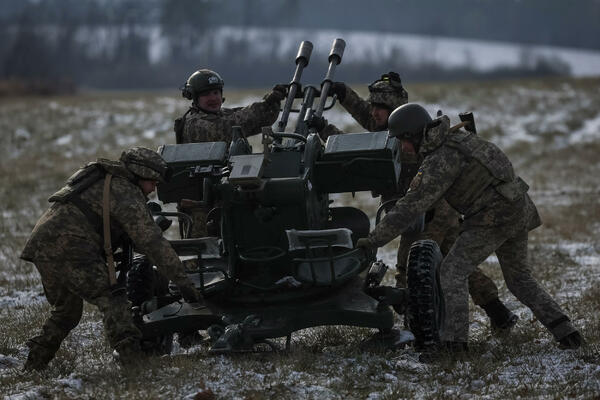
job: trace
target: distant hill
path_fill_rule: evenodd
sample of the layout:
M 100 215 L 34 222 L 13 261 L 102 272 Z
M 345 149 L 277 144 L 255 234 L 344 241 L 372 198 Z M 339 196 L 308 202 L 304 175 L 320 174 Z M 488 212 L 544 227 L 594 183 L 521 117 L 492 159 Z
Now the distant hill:
M 344 37 L 350 42 L 339 77 L 352 82 L 366 82 L 382 72 L 396 70 L 409 81 L 451 80 L 563 75 L 587 75 L 600 73 L 600 0 L 586 0 L 570 3 L 559 0 L 498 1 L 482 0 L 461 0 L 450 3 L 439 0 L 379 0 L 368 3 L 356 0 L 143 0 L 0 0 L 0 81 L 37 82 L 36 86 L 45 87 L 54 82 L 67 82 L 76 86 L 129 89 L 179 86 L 192 71 L 201 67 L 212 67 L 227 76 L 228 83 L 237 86 L 264 86 L 288 80 L 298 43 L 302 40 L 315 41 L 315 59 L 325 60 L 332 37 Z M 318 82 L 323 74 L 312 66 L 307 77 Z M 563 50 L 548 45 L 573 48 L 581 50 Z
M 0 20 L 4 25 L 13 23 L 27 15 L 39 24 L 52 23 L 79 24 L 103 24 L 160 23 L 174 30 L 186 28 L 200 30 L 217 26 L 289 27 L 315 29 L 336 29 L 393 32 L 488 40 L 594 49 L 600 49 L 600 0 L 579 0 L 575 1 L 555 0 L 380 0 L 373 1 L 357 0 L 119 0 L 0 0 Z

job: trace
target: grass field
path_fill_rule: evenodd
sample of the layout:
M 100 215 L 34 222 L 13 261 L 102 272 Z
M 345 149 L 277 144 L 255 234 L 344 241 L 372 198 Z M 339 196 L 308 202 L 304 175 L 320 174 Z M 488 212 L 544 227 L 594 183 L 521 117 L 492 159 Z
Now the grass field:
M 291 352 L 283 354 L 256 354 L 232 357 L 209 356 L 205 347 L 175 348 L 171 355 L 155 358 L 137 370 L 121 371 L 112 360 L 111 353 L 103 338 L 100 314 L 87 304 L 82 321 L 66 340 L 51 366 L 42 373 L 19 373 L 26 356 L 24 342 L 40 328 L 49 311 L 35 267 L 17 258 L 31 229 L 48 204 L 46 200 L 79 166 L 98 157 L 116 158 L 123 149 L 138 144 L 154 148 L 165 143 L 174 143 L 172 120 L 186 110 L 186 102 L 175 93 L 86 93 L 71 97 L 0 98 L 0 202 L 3 216 L 0 220 L 0 395 L 6 399 L 71 398 L 190 398 L 207 389 L 217 398 L 387 399 L 406 398 L 440 399 L 573 398 L 598 398 L 600 394 L 600 235 L 600 79 L 554 79 L 481 83 L 426 84 L 407 86 L 412 101 L 422 102 L 431 113 L 441 108 L 456 123 L 458 111 L 473 110 L 480 134 L 500 145 L 510 156 L 516 170 L 531 186 L 530 193 L 538 207 L 545 225 L 530 234 L 530 259 L 536 278 L 564 308 L 587 339 L 588 346 L 576 351 L 560 351 L 545 328 L 506 289 L 495 257 L 488 258 L 482 269 L 500 286 L 502 300 L 521 318 L 508 337 L 495 337 L 483 312 L 471 304 L 471 352 L 463 361 L 422 364 L 412 349 L 390 352 L 360 352 L 358 344 L 373 331 L 349 327 L 327 327 L 304 330 L 293 336 Z M 373 215 L 379 200 L 362 194 L 335 196 L 336 203 L 355 204 Z M 337 107 L 325 114 L 329 120 L 347 131 L 361 131 L 348 115 Z M 228 106 L 243 105 L 261 98 L 262 92 L 226 92 Z M 378 252 L 380 257 L 394 266 L 396 240 Z M 207 391 L 195 398 L 213 398 Z M 394 270 L 385 278 L 391 282 Z

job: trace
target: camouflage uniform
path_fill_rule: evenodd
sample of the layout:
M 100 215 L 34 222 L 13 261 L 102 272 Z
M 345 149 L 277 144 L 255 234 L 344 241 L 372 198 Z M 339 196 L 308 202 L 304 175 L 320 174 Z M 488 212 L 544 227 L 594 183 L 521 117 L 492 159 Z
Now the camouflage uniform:
M 53 358 L 62 341 L 81 319 L 84 300 L 97 306 L 102 314 L 105 330 L 109 343 L 123 358 L 138 352 L 141 333 L 133 323 L 129 302 L 124 291 L 111 293 L 108 271 L 105 258 L 101 220 L 104 177 L 102 173 L 101 178 L 79 194 L 79 199 L 98 216 L 98 224 L 94 225 L 87 213 L 70 201 L 63 202 L 57 201 L 69 186 L 62 189 L 50 198 L 55 201 L 38 221 L 22 252 L 21 258 L 34 263 L 40 274 L 46 297 L 52 308 L 51 315 L 44 324 L 41 334 L 27 341 L 30 351 L 26 368 L 41 369 Z M 179 258 L 153 220 L 146 206 L 146 197 L 136 182 L 138 178 L 121 164 L 116 162 L 101 161 L 90 165 L 100 165 L 107 168 L 113 175 L 110 191 L 111 238 L 115 249 L 124 237 L 131 239 L 137 251 L 145 254 L 170 279 L 182 288 L 192 288 L 193 284 L 185 273 Z
M 441 283 L 445 299 L 445 310 L 446 320 L 441 332 L 441 340 L 449 342 L 468 342 L 468 312 L 467 279 L 490 254 L 496 253 L 508 288 L 521 302 L 531 309 L 540 322 L 550 330 L 558 341 L 576 331 L 565 314 L 558 305 L 534 280 L 527 259 L 527 244 L 528 232 L 541 224 L 536 208 L 526 192 L 527 188 L 523 181 L 514 175 L 511 163 L 497 147 L 473 134 L 462 131 L 448 134 L 449 118 L 442 117 L 438 126 L 429 130 L 425 135 L 420 150 L 425 158 L 406 195 L 402 198 L 369 235 L 368 239 L 372 246 L 381 246 L 390 241 L 412 221 L 442 198 L 465 217 L 459 236 L 442 263 L 441 270 Z
M 280 108 L 280 98 L 278 94 L 271 93 L 266 95 L 264 101 L 254 103 L 245 107 L 231 109 L 223 108 L 217 113 L 208 113 L 195 106 L 191 107 L 185 118 L 181 143 L 195 143 L 202 142 L 223 141 L 230 143 L 232 136 L 232 126 L 240 126 L 245 137 L 260 133 L 263 126 L 270 126 L 276 121 Z M 188 214 L 192 217 L 193 223 L 190 237 L 203 237 L 207 235 L 206 228 L 206 220 L 207 214 L 205 210 L 200 208 L 187 208 L 179 206 L 179 210 Z
M 452 209 L 444 199 L 441 199 L 428 210 L 428 215 L 433 215 L 432 219 L 426 223 L 424 232 L 406 232 L 401 236 L 397 254 L 397 272 L 396 279 L 398 287 L 406 287 L 407 265 L 409 251 L 411 246 L 416 240 L 431 239 L 437 242 L 444 256 L 447 254 L 459 234 L 459 213 Z M 376 91 L 378 86 L 385 90 L 386 82 L 377 81 L 370 86 L 370 94 L 367 100 L 362 99 L 354 90 L 347 86 L 344 98 L 341 104 L 364 129 L 372 132 L 386 130 L 387 126 L 378 126 L 371 115 L 371 103 L 386 105 L 393 109 L 408 102 L 408 93 L 403 89 L 396 94 Z M 498 289 L 494 282 L 477 267 L 469 277 L 469 291 L 476 305 L 483 306 L 498 300 Z M 401 156 L 402 169 L 401 184 L 401 195 L 405 194 L 411 181 L 419 168 L 422 158 L 413 152 L 402 149 Z M 328 124 L 322 132 L 321 137 L 325 139 L 330 135 L 344 133 L 332 124 Z M 397 193 L 393 196 L 381 195 L 383 203 L 398 197 Z
M 340 103 L 347 112 L 351 114 L 354 119 L 366 130 L 370 132 L 374 132 L 386 130 L 387 126 L 377 126 L 371 115 L 371 105 L 369 101 L 361 98 L 353 89 L 346 85 L 346 92 L 344 98 Z M 319 133 L 320 137 L 325 141 L 330 135 L 342 134 L 345 133 L 332 124 L 327 124 Z M 405 104 L 407 100 L 402 101 L 404 102 L 399 102 L 397 105 Z
M 248 106 L 231 109 L 229 108 L 223 108 L 217 113 L 209 113 L 202 110 L 195 106 L 192 106 L 185 119 L 182 138 L 182 143 L 191 143 L 221 141 L 230 142 L 232 126 L 240 126 L 246 137 L 260 133 L 263 126 L 271 126 L 276 120 L 278 116 L 280 108 L 280 98 L 271 93 L 266 96 L 264 101 L 254 103 Z

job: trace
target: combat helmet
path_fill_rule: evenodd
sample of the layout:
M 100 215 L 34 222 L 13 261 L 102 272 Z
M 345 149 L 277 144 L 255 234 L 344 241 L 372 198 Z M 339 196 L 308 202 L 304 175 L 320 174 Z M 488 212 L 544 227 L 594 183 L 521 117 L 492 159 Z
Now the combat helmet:
M 136 176 L 141 179 L 158 181 L 162 183 L 169 181 L 171 174 L 171 169 L 162 157 L 156 152 L 147 148 L 141 147 L 134 147 L 124 151 L 121 155 L 120 160 L 128 170 Z
M 368 102 L 372 105 L 378 105 L 386 107 L 391 111 L 408 102 L 408 95 L 401 82 L 400 76 L 394 72 L 390 72 L 382 75 L 381 78 L 369 85 L 369 93 Z
M 395 109 L 390 115 L 388 119 L 388 126 L 389 136 L 408 140 L 414 143 L 419 143 L 426 127 L 431 123 L 432 119 L 429 114 L 421 105 L 414 103 L 407 103 Z
M 203 93 L 216 89 L 222 91 L 224 84 L 223 80 L 218 73 L 208 69 L 200 69 L 192 74 L 181 88 L 183 97 L 189 100 L 194 100 Z

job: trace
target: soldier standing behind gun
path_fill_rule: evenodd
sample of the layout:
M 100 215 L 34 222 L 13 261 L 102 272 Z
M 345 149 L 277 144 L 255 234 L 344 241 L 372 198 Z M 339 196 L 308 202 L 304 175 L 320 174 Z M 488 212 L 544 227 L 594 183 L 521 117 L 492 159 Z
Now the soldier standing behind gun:
M 222 108 L 224 82 L 219 74 L 211 70 L 202 69 L 193 73 L 182 88 L 182 96 L 192 101 L 192 105 L 184 115 L 176 120 L 174 127 L 177 143 L 193 143 L 219 141 L 232 142 L 232 126 L 240 126 L 245 137 L 260 133 L 263 126 L 271 126 L 276 120 L 280 110 L 280 102 L 286 97 L 287 85 L 275 85 L 272 91 L 264 97 L 263 101 L 257 102 L 245 107 L 233 108 Z M 193 223 L 191 237 L 201 237 L 206 236 L 206 212 L 190 203 L 179 205 L 179 210 L 192 215 Z
M 506 156 L 497 146 L 480 138 L 472 132 L 450 129 L 448 116 L 442 116 L 433 121 L 425 109 L 417 104 L 407 104 L 395 110 L 389 117 L 389 135 L 411 141 L 424 159 L 406 195 L 398 201 L 392 209 L 367 237 L 359 239 L 357 246 L 371 248 L 380 247 L 394 238 L 442 197 L 465 218 L 460 234 L 443 261 L 440 269 L 442 290 L 445 298 L 445 318 L 440 334 L 443 345 L 450 351 L 463 351 L 467 349 L 469 325 L 469 312 L 467 292 L 467 280 L 481 263 L 492 253 L 496 253 L 508 288 L 523 304 L 530 308 L 536 317 L 554 336 L 562 348 L 577 349 L 584 340 L 559 306 L 538 284 L 532 276 L 527 259 L 528 232 L 541 224 L 537 210 L 527 193 L 528 187 L 522 179 L 515 175 L 512 165 Z
M 408 94 L 401 82 L 400 76 L 394 72 L 389 72 L 369 85 L 369 96 L 367 100 L 362 99 L 355 91 L 342 82 L 334 82 L 331 91 L 336 94 L 341 104 L 364 129 L 372 132 L 388 130 L 388 118 L 391 112 L 408 101 Z M 444 256 L 447 254 L 459 233 L 459 214 L 442 198 L 427 211 L 425 228 L 423 232 L 405 232 L 401 236 L 397 254 L 397 264 L 396 287 L 406 287 L 407 263 L 411 245 L 417 240 L 430 239 L 437 242 Z M 469 291 L 475 304 L 483 308 L 490 319 L 493 329 L 509 329 L 515 324 L 518 318 L 499 300 L 497 288 L 493 281 L 478 268 L 469 277 Z M 399 138 L 401 145 L 401 158 L 402 168 L 401 173 L 400 194 L 396 193 L 392 195 L 382 194 L 382 203 L 389 203 L 388 211 L 397 199 L 405 194 L 423 159 L 416 152 L 411 142 Z M 321 117 L 311 121 L 324 141 L 330 135 L 344 133 Z
M 30 349 L 24 369 L 43 370 L 53 358 L 62 341 L 79 322 L 82 314 L 84 300 L 97 306 L 102 314 L 105 331 L 110 344 L 118 354 L 120 363 L 130 364 L 137 361 L 142 354 L 140 346 L 141 333 L 134 323 L 124 287 L 116 283 L 111 248 L 115 248 L 126 238 L 132 241 L 136 251 L 145 254 L 172 281 L 177 284 L 186 301 L 197 303 L 199 296 L 184 270 L 179 258 L 152 218 L 146 206 L 147 195 L 154 191 L 157 181 L 164 182 L 168 179 L 168 166 L 159 154 L 149 149 L 138 147 L 125 151 L 118 162 L 101 159 L 82 168 L 68 180 L 67 185 L 50 197 L 52 204 L 37 223 L 20 257 L 34 263 L 41 276 L 46 297 L 52 308 L 51 316 L 45 321 L 41 334 L 30 339 L 27 344 Z M 109 211 L 110 223 L 106 224 L 104 209 Z M 108 237 L 113 239 L 110 247 L 104 240 Z

